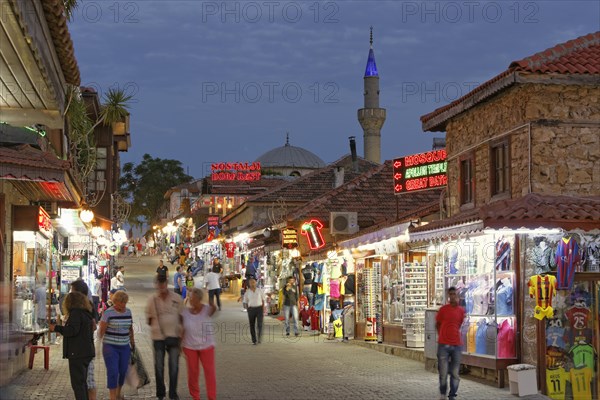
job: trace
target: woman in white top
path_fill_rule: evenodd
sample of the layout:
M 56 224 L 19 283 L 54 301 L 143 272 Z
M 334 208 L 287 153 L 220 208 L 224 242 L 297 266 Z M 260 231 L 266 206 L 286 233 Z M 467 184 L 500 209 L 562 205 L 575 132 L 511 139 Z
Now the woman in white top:
M 212 270 L 206 275 L 206 288 L 209 292 L 209 304 L 214 306 L 214 297 L 216 297 L 217 305 L 219 310 L 221 310 L 220 291 L 220 274 Z
M 204 372 L 208 400 L 216 399 L 216 380 L 214 354 L 214 349 L 215 343 L 214 336 L 215 328 L 212 324 L 212 316 L 216 310 L 214 305 L 209 305 L 202 303 L 203 295 L 203 291 L 198 288 L 193 288 L 190 293 L 189 302 L 190 308 L 186 308 L 182 311 L 183 327 L 183 336 L 182 343 L 183 351 L 185 355 L 188 372 L 188 386 L 190 394 L 194 400 L 200 400 L 199 376 L 200 372 L 199 363 L 201 361 Z

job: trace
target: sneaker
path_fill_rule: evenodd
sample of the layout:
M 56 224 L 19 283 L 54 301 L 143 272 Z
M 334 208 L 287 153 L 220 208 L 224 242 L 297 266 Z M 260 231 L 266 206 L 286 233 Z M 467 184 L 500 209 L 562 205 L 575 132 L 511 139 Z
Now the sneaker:
M 286 336 L 290 336 L 290 333 L 288 332 L 286 332 Z

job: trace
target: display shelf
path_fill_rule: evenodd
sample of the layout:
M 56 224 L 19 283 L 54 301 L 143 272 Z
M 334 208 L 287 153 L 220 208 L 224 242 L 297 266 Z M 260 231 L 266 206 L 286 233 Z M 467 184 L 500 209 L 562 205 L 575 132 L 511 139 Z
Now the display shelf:
M 425 309 L 427 305 L 427 268 L 425 264 L 413 263 L 406 262 L 403 266 L 405 289 L 404 313 L 403 317 L 404 339 L 406 347 L 424 347 L 424 335 Z

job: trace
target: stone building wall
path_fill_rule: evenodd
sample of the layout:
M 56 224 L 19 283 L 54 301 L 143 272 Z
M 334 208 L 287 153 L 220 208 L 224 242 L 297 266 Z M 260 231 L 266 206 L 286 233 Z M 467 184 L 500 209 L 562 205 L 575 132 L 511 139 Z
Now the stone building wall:
M 450 216 L 460 212 L 459 193 L 459 175 L 460 157 L 473 152 L 475 159 L 475 208 L 492 201 L 490 185 L 490 144 L 503 137 L 510 137 L 511 175 L 511 198 L 524 196 L 530 191 L 540 193 L 590 196 L 600 194 L 600 88 L 591 86 L 526 84 L 521 84 L 505 90 L 493 98 L 454 118 L 447 124 L 448 176 L 448 189 Z M 531 173 L 529 169 L 529 133 L 531 133 Z

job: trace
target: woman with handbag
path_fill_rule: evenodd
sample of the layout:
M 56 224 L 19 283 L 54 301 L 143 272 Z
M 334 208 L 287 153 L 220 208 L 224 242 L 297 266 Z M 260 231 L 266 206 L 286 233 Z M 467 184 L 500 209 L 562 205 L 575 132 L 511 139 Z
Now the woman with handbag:
M 166 391 L 164 379 L 164 363 L 165 353 L 168 353 L 169 377 L 169 399 L 177 399 L 178 370 L 180 351 L 180 340 L 182 329 L 181 319 L 180 315 L 184 307 L 181 296 L 168 289 L 167 277 L 163 275 L 156 275 L 156 293 L 148 299 L 145 310 L 147 321 L 151 329 L 151 338 L 153 342 L 156 389 L 156 398 L 163 399 L 166 395 Z
M 188 386 L 190 394 L 194 400 L 200 400 L 199 376 L 200 372 L 199 365 L 201 361 L 204 372 L 207 395 L 208 400 L 212 400 L 216 399 L 216 379 L 214 349 L 215 345 L 214 334 L 215 330 L 212 324 L 212 316 L 216 310 L 215 305 L 202 303 L 203 297 L 203 291 L 198 288 L 192 288 L 189 299 L 190 308 L 185 308 L 182 313 L 184 327 L 183 332 L 182 346 L 186 358 L 186 362 L 188 370 Z
M 63 305 L 63 312 L 67 317 L 65 326 L 59 326 L 52 323 L 49 326 L 49 331 L 59 333 L 64 336 L 63 351 L 63 358 L 67 358 L 69 362 L 69 370 L 72 388 L 74 392 L 76 400 L 88 400 L 88 394 L 87 380 L 88 372 L 88 366 L 95 354 L 93 339 L 93 324 L 92 307 L 87 297 L 81 293 L 77 292 L 71 292 L 65 298 Z
M 135 343 L 133 329 L 133 320 L 131 312 L 126 306 L 129 298 L 127 293 L 122 290 L 118 290 L 113 294 L 111 298 L 113 306 L 107 309 L 103 314 L 100 323 L 98 338 L 104 343 L 102 348 L 107 374 L 107 384 L 110 394 L 110 400 L 122 399 L 121 392 L 129 365 L 131 349 L 135 347 Z

